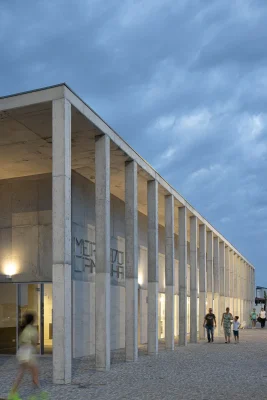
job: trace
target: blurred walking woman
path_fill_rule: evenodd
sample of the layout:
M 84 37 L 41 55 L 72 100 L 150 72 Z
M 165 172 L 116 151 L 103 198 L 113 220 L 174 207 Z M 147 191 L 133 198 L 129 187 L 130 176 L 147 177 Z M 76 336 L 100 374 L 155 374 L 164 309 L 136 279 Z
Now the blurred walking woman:
M 225 338 L 225 343 L 230 343 L 231 331 L 231 325 L 233 320 L 233 316 L 230 312 L 229 306 L 228 308 L 227 306 L 225 314 L 224 312 L 222 316 L 221 325 L 223 326 Z
M 35 386 L 39 387 L 38 369 L 37 365 L 36 352 L 36 347 L 38 338 L 37 329 L 33 326 L 35 318 L 34 314 L 30 313 L 26 313 L 23 320 L 22 330 L 20 335 L 19 342 L 20 347 L 17 354 L 17 358 L 19 363 L 19 372 L 9 397 L 9 399 L 15 399 L 17 390 L 27 370 L 31 373 L 33 382 Z

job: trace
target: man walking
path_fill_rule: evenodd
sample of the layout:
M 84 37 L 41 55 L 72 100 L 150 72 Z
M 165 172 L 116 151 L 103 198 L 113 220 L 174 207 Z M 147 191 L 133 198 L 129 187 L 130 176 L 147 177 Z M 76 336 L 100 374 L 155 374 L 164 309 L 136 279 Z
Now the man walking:
M 266 317 L 266 312 L 263 307 L 262 309 L 261 307 L 261 310 L 259 314 L 259 316 L 261 324 L 261 328 L 264 328 L 265 327 Z
M 205 327 L 207 331 L 208 341 L 210 343 L 214 341 L 214 328 L 216 328 L 216 318 L 212 311 L 212 308 L 209 308 L 209 312 L 205 317 L 203 327 Z

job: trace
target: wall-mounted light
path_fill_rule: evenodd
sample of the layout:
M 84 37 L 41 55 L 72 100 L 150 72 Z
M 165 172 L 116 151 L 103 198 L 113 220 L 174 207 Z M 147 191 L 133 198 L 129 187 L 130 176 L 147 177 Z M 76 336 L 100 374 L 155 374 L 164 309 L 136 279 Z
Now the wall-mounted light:
M 143 279 L 142 275 L 138 275 L 138 283 L 141 287 L 143 283 Z
M 17 268 L 15 263 L 9 261 L 4 264 L 4 274 L 5 274 L 7 278 L 11 279 L 13 275 L 17 274 L 16 273 Z

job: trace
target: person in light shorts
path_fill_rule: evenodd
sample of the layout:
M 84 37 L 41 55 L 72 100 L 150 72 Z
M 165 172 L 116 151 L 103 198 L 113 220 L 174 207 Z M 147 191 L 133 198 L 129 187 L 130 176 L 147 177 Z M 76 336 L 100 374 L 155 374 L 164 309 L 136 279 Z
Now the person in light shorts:
M 239 316 L 235 316 L 234 318 L 233 325 L 233 333 L 234 335 L 235 343 L 239 343 L 239 326 L 240 328 Z
M 19 372 L 16 380 L 10 394 L 8 398 L 11 399 L 18 399 L 17 390 L 24 376 L 26 371 L 30 372 L 32 376 L 32 380 L 34 385 L 39 388 L 38 366 L 36 356 L 36 347 L 38 339 L 38 335 L 36 327 L 34 325 L 35 315 L 32 313 L 26 313 L 23 319 L 23 324 L 21 328 L 21 332 L 19 340 L 19 344 L 20 346 L 17 354 L 17 358 L 19 365 Z

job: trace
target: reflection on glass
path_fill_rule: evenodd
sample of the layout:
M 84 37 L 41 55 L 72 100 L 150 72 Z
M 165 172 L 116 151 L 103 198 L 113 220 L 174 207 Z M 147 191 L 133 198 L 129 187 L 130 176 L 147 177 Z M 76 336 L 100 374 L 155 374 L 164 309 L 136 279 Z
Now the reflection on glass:
M 52 304 L 52 284 L 44 284 L 44 354 L 52 354 L 52 345 L 53 341 L 52 334 L 52 315 L 53 309 Z
M 16 354 L 16 328 L 17 324 L 16 311 L 16 285 L 11 283 L 2 283 L 0 286 L 0 354 Z

